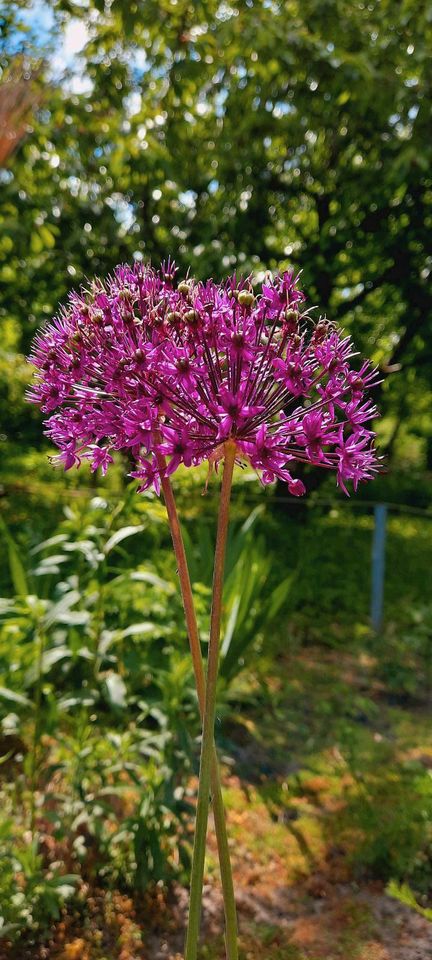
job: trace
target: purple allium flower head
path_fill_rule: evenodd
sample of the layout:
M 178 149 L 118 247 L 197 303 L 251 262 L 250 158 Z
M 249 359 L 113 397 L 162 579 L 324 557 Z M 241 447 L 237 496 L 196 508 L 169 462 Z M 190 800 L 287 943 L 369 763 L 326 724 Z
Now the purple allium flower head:
M 105 473 L 115 450 L 128 450 L 136 465 L 131 475 L 140 480 L 140 489 L 160 489 L 161 468 L 171 475 L 181 463 L 188 467 L 206 460 L 217 465 L 228 439 L 236 443 L 239 462 L 250 462 L 264 484 L 283 479 L 294 496 L 305 493 L 304 483 L 292 475 L 297 463 L 308 463 L 336 471 L 337 483 L 347 492 L 346 482 L 370 479 L 379 468 L 370 422 L 377 412 L 365 393 L 377 383 L 377 371 L 367 362 L 355 367 L 352 341 L 326 319 L 312 320 L 304 306 L 304 297 L 292 272 L 266 279 L 259 291 L 253 291 L 250 278 L 238 280 L 235 275 L 222 284 L 187 279 L 177 283 L 175 266 L 170 260 L 157 270 L 145 265 L 120 266 L 106 282 L 95 281 L 89 290 L 71 293 L 68 305 L 36 337 L 31 358 L 37 377 L 28 397 L 47 413 L 46 433 L 61 450 L 57 458 L 67 469 L 87 458 L 95 471 L 99 466 Z

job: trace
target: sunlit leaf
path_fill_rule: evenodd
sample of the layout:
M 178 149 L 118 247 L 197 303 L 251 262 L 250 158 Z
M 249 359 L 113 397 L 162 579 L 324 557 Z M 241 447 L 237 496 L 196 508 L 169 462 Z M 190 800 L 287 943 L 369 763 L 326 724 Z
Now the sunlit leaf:
M 123 680 L 119 674 L 111 673 L 106 676 L 104 681 L 106 688 L 109 702 L 115 707 L 120 708 L 124 708 L 127 703 L 127 688 Z
M 0 687 L 0 698 L 17 704 L 22 706 L 31 707 L 33 706 L 32 701 L 23 695 L 13 690 L 4 687 Z
M 139 635 L 145 636 L 148 635 L 154 635 L 156 631 L 158 631 L 160 627 L 156 627 L 154 623 L 146 621 L 138 623 L 132 624 L 128 627 L 120 631 L 121 636 L 124 637 Z
M 142 531 L 144 529 L 144 525 L 137 525 L 135 526 L 126 526 L 116 531 L 106 542 L 102 551 L 107 555 L 108 554 L 125 539 L 135 535 Z

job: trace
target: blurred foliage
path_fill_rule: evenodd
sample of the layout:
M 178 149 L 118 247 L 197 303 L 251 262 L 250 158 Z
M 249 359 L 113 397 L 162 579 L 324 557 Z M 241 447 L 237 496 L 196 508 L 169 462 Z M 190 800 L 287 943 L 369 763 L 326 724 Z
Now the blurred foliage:
M 247 655 L 252 647 L 257 651 L 265 636 L 276 624 L 281 610 L 287 608 L 292 580 L 292 573 L 277 583 L 271 576 L 271 556 L 266 550 L 264 531 L 265 522 L 263 505 L 259 505 L 245 520 L 231 523 L 227 542 L 225 575 L 220 674 L 222 679 L 228 684 L 247 660 Z M 193 537 L 185 526 L 184 536 L 190 573 L 197 592 L 202 594 L 202 584 L 208 584 L 206 607 L 210 607 L 214 546 L 208 523 L 202 521 L 193 525 Z
M 30 932 L 46 935 L 54 921 L 59 920 L 63 906 L 73 896 L 80 878 L 75 874 L 67 875 L 57 864 L 48 869 L 38 849 L 38 841 L 19 834 L 12 820 L 3 820 L 0 825 L 0 850 L 1 856 L 0 879 L 0 938 L 17 939 L 24 932 Z
M 63 846 L 62 863 L 82 877 L 135 890 L 181 875 L 189 865 L 190 775 L 197 760 L 194 741 L 199 731 L 196 697 L 171 552 L 160 549 L 163 508 L 155 498 L 142 498 L 139 523 L 122 523 L 135 508 L 136 495 L 132 489 L 130 499 L 113 506 L 99 497 L 65 508 L 65 517 L 53 535 L 23 555 L 3 520 L 0 528 L 8 557 L 11 596 L 0 601 L 0 711 L 3 757 L 18 777 L 4 787 L 10 804 L 23 797 L 21 829 L 31 831 L 35 859 L 29 883 L 23 882 L 15 919 L 4 917 L 5 933 L 38 930 L 59 910 L 56 898 L 71 883 L 48 873 L 40 886 L 41 848 L 49 841 Z M 228 695 L 227 684 L 241 669 L 247 649 L 261 640 L 264 621 L 271 623 L 285 598 L 281 589 L 264 593 L 269 566 L 258 543 L 252 548 L 253 527 L 258 511 L 230 535 L 221 690 L 222 703 Z M 204 639 L 207 631 L 209 588 L 197 583 L 198 613 Z M 207 525 L 196 539 L 204 572 L 210 569 L 212 544 L 206 540 Z M 5 843 L 19 861 L 17 826 L 13 820 L 4 823 Z M 251 580 L 255 596 L 244 595 L 245 570 L 249 563 L 255 572 Z M 131 540 L 141 541 L 137 552 L 145 552 L 146 560 L 131 565 Z M 11 856 L 5 856 L 6 884 Z M 41 902 L 33 900 L 34 889 L 40 892 Z M 52 897 L 52 912 L 44 903 Z M 150 557 L 158 558 L 157 571 Z
M 407 906 L 415 910 L 427 919 L 432 921 L 432 910 L 423 908 L 417 901 L 413 892 L 407 883 L 399 884 L 395 881 L 391 881 L 388 887 L 388 893 L 396 899 Z
M 131 256 L 161 258 L 169 253 L 199 276 L 299 266 L 311 301 L 351 328 L 359 347 L 381 364 L 387 377 L 380 400 L 386 414 L 381 429 L 383 444 L 405 464 L 430 465 L 431 333 L 430 253 L 427 240 L 431 224 L 431 67 L 432 18 L 427 0 L 371 3 L 311 0 L 280 5 L 243 0 L 235 4 L 207 2 L 86 3 L 58 0 L 48 7 L 50 26 L 38 29 L 37 13 L 30 3 L 8 4 L 3 21 L 0 62 L 6 88 L 16 57 L 26 57 L 26 76 L 39 86 L 41 97 L 1 178 L 0 310 L 12 350 L 26 352 L 33 332 L 65 296 L 68 287 Z M 4 353 L 2 416 L 4 433 L 35 437 L 13 387 Z M 86 42 L 76 61 L 52 68 L 53 53 L 69 30 L 81 29 Z
M 153 495 L 136 496 L 133 484 L 121 500 L 82 492 L 61 510 L 63 515 L 43 542 L 36 542 L 34 527 L 21 524 L 19 542 L 3 520 L 0 529 L 8 567 L 0 608 L 0 795 L 2 803 L 0 897 L 13 881 L 12 894 L 0 911 L 7 939 L 40 940 L 69 901 L 81 911 L 88 887 L 133 893 L 186 878 L 190 852 L 194 781 L 198 758 L 198 709 L 176 575 L 163 506 Z M 390 552 L 394 553 L 386 589 L 393 620 L 382 639 L 373 638 L 367 622 L 367 586 L 371 520 L 315 510 L 314 525 L 291 522 L 265 501 L 252 510 L 241 497 L 236 501 L 227 555 L 217 733 L 225 757 L 233 757 L 242 780 L 258 783 L 270 811 L 286 810 L 287 823 L 311 773 L 330 777 L 330 791 L 340 798 L 333 817 L 320 828 L 330 850 L 337 842 L 353 875 L 411 884 L 414 896 L 427 904 L 432 882 L 430 849 L 431 777 L 420 760 L 401 757 L 381 718 L 382 711 L 369 692 L 374 688 L 391 701 L 404 703 L 408 687 L 412 704 L 421 709 L 430 696 L 425 667 L 430 657 L 430 611 L 420 606 L 423 535 L 425 553 L 430 547 L 430 529 L 415 518 L 390 519 Z M 178 484 L 186 518 L 185 532 L 204 654 L 207 636 L 214 529 L 212 495 L 196 515 L 196 491 Z M 352 550 L 353 526 L 356 531 L 356 561 L 342 583 L 337 575 L 342 557 Z M 357 687 L 350 686 L 339 670 L 348 650 L 359 667 L 351 668 Z M 412 579 L 406 573 L 405 602 L 395 602 L 401 581 L 396 559 L 407 569 L 410 556 Z M 312 666 L 318 642 L 318 671 Z
M 333 825 L 333 829 L 342 843 L 353 846 L 351 857 L 360 876 L 365 874 L 383 880 L 393 879 L 409 881 L 418 894 L 429 896 L 432 882 L 432 786 L 430 774 L 420 762 L 395 763 L 390 761 L 383 770 L 375 770 L 367 775 L 360 773 L 360 787 L 347 795 L 343 813 Z
M 191 810 L 187 794 L 198 721 L 190 660 L 178 637 L 183 635 L 181 605 L 171 579 L 164 579 L 148 561 L 129 569 L 128 544 L 131 537 L 156 543 L 162 508 L 158 502 L 148 503 L 142 524 L 120 524 L 124 503 L 112 509 L 98 497 L 82 507 L 68 508 L 57 533 L 31 550 L 30 566 L 23 561 L 11 535 L 4 526 L 14 598 L 2 600 L 0 649 L 2 748 L 4 763 L 15 772 L 11 781 L 7 775 L 4 789 L 10 805 L 20 809 L 21 829 L 30 831 L 35 857 L 31 883 L 23 882 L 15 918 L 3 917 L 7 927 L 41 931 L 41 915 L 46 923 L 53 914 L 55 897 L 70 881 L 52 878 L 45 857 L 46 887 L 34 878 L 41 872 L 41 853 L 47 845 L 60 845 L 62 872 L 70 862 L 73 874 L 138 890 L 181 873 L 189 864 L 188 826 Z M 35 884 L 42 898 L 54 898 L 52 911 L 33 900 Z M 4 843 L 11 845 L 16 824 L 4 823 Z
M 415 698 L 422 697 L 432 703 L 432 608 L 430 604 L 417 606 L 409 609 L 409 622 L 402 632 L 395 623 L 389 625 L 383 637 L 379 660 L 381 676 L 388 689 L 398 696 Z

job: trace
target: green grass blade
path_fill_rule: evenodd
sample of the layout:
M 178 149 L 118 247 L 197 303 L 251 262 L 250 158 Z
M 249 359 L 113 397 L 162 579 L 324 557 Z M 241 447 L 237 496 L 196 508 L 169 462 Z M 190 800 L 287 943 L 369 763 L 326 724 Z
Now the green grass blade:
M 26 573 L 17 546 L 8 529 L 2 517 L 0 515 L 0 530 L 2 531 L 7 548 L 10 574 L 15 593 L 20 596 L 27 596 L 29 592 Z

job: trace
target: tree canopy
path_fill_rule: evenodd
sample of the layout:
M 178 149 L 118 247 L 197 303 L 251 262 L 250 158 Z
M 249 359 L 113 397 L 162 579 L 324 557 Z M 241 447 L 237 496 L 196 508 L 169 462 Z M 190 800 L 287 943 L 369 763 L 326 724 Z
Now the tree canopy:
M 332 318 L 349 327 L 362 350 L 370 353 L 383 369 L 384 441 L 391 447 L 400 438 L 413 438 L 417 457 L 424 455 L 430 435 L 432 300 L 430 284 L 431 254 L 428 242 L 432 218 L 431 160 L 432 14 L 428 1 L 292 0 L 280 5 L 269 0 L 189 3 L 182 0 L 140 3 L 56 0 L 51 29 L 42 37 L 22 19 L 23 4 L 11 4 L 5 17 L 0 61 L 6 86 L 17 57 L 26 57 L 41 95 L 23 137 L 1 173 L 0 312 L 5 331 L 3 349 L 26 351 L 35 327 L 52 314 L 69 287 L 94 274 L 105 274 L 118 262 L 135 256 L 159 260 L 170 253 L 185 271 L 189 266 L 197 277 L 289 267 L 301 268 L 308 297 Z M 61 75 L 52 72 L 53 52 L 70 24 L 85 23 L 87 41 L 76 63 L 67 65 Z

